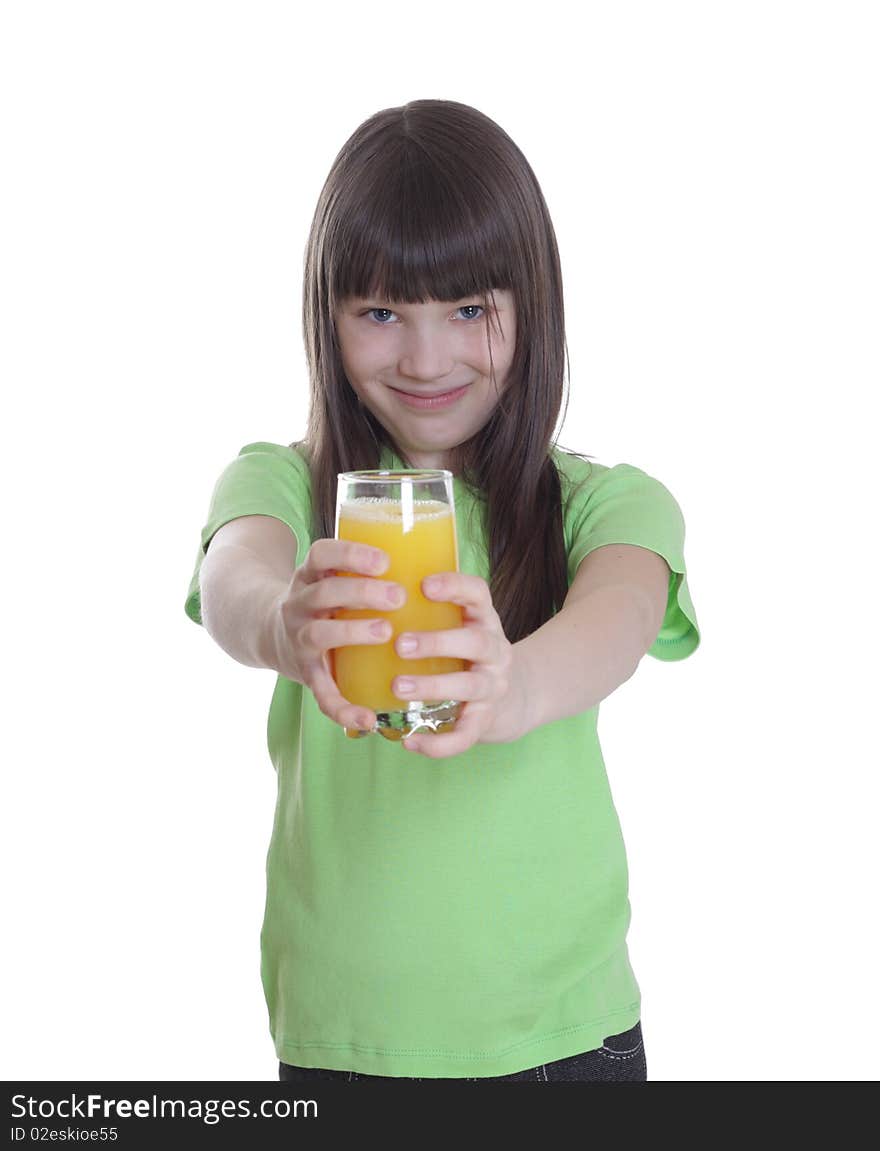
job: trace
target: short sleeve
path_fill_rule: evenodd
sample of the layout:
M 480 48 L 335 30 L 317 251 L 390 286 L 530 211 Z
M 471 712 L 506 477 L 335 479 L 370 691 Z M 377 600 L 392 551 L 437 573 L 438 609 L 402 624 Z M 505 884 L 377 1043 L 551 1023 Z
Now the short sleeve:
M 588 553 L 601 546 L 614 543 L 637 545 L 654 551 L 665 559 L 670 569 L 669 591 L 665 615 L 657 638 L 647 653 L 663 661 L 681 660 L 693 653 L 700 644 L 700 631 L 688 584 L 684 555 L 685 525 L 681 509 L 671 492 L 658 480 L 632 465 L 624 464 L 609 467 L 577 461 L 577 468 L 571 463 L 568 470 L 578 471 L 579 481 L 574 487 L 565 505 L 565 531 L 569 585 L 573 580 L 579 564 Z
M 254 514 L 273 516 L 287 524 L 297 540 L 297 564 L 302 562 L 311 544 L 311 499 L 308 467 L 302 456 L 290 447 L 266 442 L 259 442 L 243 446 L 238 456 L 223 470 L 214 487 L 206 521 L 202 528 L 194 566 L 185 603 L 185 612 L 195 623 L 202 624 L 199 580 L 201 565 L 212 537 L 221 526 L 238 517 Z

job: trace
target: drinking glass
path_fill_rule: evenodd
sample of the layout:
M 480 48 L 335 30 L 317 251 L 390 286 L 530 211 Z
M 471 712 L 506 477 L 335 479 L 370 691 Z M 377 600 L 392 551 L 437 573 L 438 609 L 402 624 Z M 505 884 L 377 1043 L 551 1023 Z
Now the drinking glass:
M 384 612 L 373 609 L 337 609 L 333 614 L 337 619 L 386 618 L 392 626 L 392 637 L 384 644 L 354 645 L 330 649 L 331 668 L 340 693 L 352 703 L 370 708 L 377 714 L 376 732 L 393 741 L 419 730 L 438 732 L 451 730 L 461 710 L 460 702 L 452 699 L 402 700 L 392 692 L 392 679 L 399 675 L 441 675 L 466 669 L 469 664 L 463 659 L 442 657 L 404 659 L 397 654 L 394 646 L 397 636 L 406 631 L 445 630 L 463 626 L 463 610 L 458 605 L 430 600 L 421 593 L 421 579 L 433 573 L 459 570 L 452 471 L 425 469 L 355 471 L 338 474 L 335 538 L 351 540 L 382 549 L 390 556 L 390 567 L 380 578 L 403 585 L 408 596 L 402 607 Z M 356 737 L 370 733 L 345 728 L 347 736 Z

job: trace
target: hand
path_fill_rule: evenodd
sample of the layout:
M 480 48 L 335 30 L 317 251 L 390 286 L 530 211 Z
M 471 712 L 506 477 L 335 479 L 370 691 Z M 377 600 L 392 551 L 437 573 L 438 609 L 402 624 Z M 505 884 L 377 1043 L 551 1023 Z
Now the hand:
M 345 620 L 332 618 L 334 610 L 342 608 L 379 611 L 384 614 L 398 609 L 405 600 L 405 591 L 399 584 L 374 578 L 390 566 L 390 556 L 380 549 L 353 542 L 329 538 L 314 541 L 303 563 L 295 570 L 289 586 L 271 605 L 267 627 L 267 648 L 271 653 L 272 666 L 281 674 L 310 688 L 323 714 L 346 728 L 368 731 L 375 727 L 378 719 L 374 711 L 351 703 L 341 694 L 333 677 L 329 660 L 328 650 L 344 646 L 388 643 L 393 630 L 389 620 L 378 618 Z M 350 575 L 337 575 L 339 571 L 369 574 L 371 578 L 355 578 Z M 392 589 L 404 593 L 398 602 L 388 598 Z
M 414 686 L 401 691 L 399 676 L 392 681 L 392 691 L 402 699 L 451 699 L 465 701 L 453 730 L 448 733 L 427 733 L 420 731 L 404 739 L 401 746 L 432 758 L 441 758 L 461 753 L 477 743 L 510 742 L 530 730 L 527 695 L 514 645 L 508 642 L 492 602 L 489 586 L 483 578 L 458 572 L 444 572 L 422 580 L 422 592 L 428 599 L 458 604 L 463 608 L 464 622 L 462 628 L 406 633 L 418 642 L 412 652 L 402 652 L 400 645 L 403 635 L 397 637 L 395 649 L 400 658 L 413 659 L 438 656 L 469 660 L 469 670 L 442 675 L 409 677 Z

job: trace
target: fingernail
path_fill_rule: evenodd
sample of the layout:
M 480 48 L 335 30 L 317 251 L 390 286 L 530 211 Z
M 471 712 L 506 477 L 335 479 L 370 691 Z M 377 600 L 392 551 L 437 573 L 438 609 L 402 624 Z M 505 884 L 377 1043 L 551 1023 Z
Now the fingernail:
M 397 606 L 402 605 L 404 598 L 404 590 L 398 586 L 387 588 L 387 598 L 390 603 Z
M 372 634 L 378 637 L 387 637 L 390 633 L 391 627 L 388 621 L 380 620 L 372 624 L 370 629 Z
M 414 692 L 415 688 L 415 683 L 413 679 L 402 678 L 397 681 L 397 694 L 410 694 Z
M 412 635 L 402 635 L 398 640 L 397 646 L 398 650 L 401 654 L 409 654 L 415 651 L 417 647 L 417 640 Z

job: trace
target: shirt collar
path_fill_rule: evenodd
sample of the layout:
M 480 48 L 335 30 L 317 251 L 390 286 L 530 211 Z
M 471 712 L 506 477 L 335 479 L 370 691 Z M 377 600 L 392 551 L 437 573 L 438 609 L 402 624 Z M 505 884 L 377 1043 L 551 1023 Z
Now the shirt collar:
M 381 448 L 379 463 L 379 470 L 402 470 L 403 466 L 402 462 L 395 452 L 388 446 L 383 444 Z
M 391 449 L 388 445 L 382 444 L 380 452 L 379 464 L 378 466 L 380 470 L 412 470 L 405 466 L 398 454 Z M 453 476 L 454 483 L 458 485 L 458 476 Z

